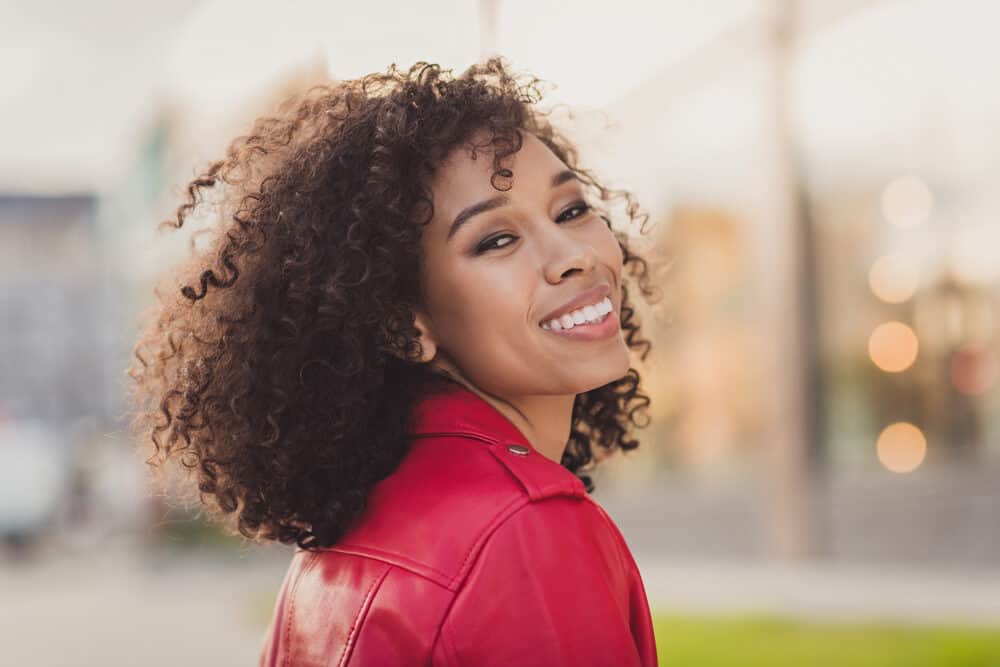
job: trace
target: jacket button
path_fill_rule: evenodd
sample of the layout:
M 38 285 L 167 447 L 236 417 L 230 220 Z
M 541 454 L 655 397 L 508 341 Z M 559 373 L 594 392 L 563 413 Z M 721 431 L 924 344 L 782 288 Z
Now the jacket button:
M 529 448 L 522 445 L 516 444 L 507 445 L 507 450 L 511 453 L 519 455 L 524 456 L 529 454 L 530 450 Z

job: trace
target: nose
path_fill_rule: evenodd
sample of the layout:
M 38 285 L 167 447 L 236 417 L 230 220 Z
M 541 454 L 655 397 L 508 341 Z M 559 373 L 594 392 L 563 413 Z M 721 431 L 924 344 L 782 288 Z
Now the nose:
M 556 234 L 552 242 L 551 260 L 546 262 L 544 272 L 546 280 L 552 284 L 556 284 L 564 280 L 575 271 L 584 274 L 591 272 L 597 264 L 597 253 L 591 244 L 578 240 L 571 239 L 566 233 Z

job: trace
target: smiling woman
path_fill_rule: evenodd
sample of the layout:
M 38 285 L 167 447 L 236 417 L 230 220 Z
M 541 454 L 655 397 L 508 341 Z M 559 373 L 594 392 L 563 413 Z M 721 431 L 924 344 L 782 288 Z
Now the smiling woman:
M 588 206 L 582 182 L 541 139 L 527 131 L 516 134 L 519 150 L 505 158 L 498 174 L 507 180 L 503 196 L 495 196 L 494 159 L 484 159 L 478 152 L 491 146 L 489 134 L 481 130 L 471 137 L 469 145 L 450 152 L 429 180 L 435 212 L 421 239 L 423 264 L 421 302 L 415 309 L 415 322 L 429 370 L 445 372 L 492 403 L 524 432 L 540 452 L 559 463 L 569 440 L 573 405 L 578 395 L 626 377 L 630 360 L 617 315 L 621 301 L 623 248 L 605 220 Z M 585 313 L 582 309 L 598 305 L 609 297 L 611 316 L 600 324 L 586 324 L 586 318 L 597 319 L 597 312 Z M 563 336 L 541 325 L 562 317 Z
M 649 353 L 629 297 L 632 286 L 651 299 L 647 265 L 613 227 L 606 206 L 621 198 L 631 222 L 646 220 L 628 191 L 608 190 L 578 164 L 576 151 L 538 108 L 538 79 L 513 75 L 499 57 L 454 75 L 427 63 L 316 87 L 232 142 L 226 156 L 193 181 L 172 225 L 180 228 L 210 188 L 219 188 L 219 224 L 207 249 L 164 275 L 166 288 L 134 353 L 134 431 L 152 447 L 151 465 L 177 461 L 195 478 L 197 494 L 214 516 L 249 538 L 297 545 L 261 654 L 261 664 L 652 665 L 656 660 L 648 605 L 639 572 L 620 532 L 589 494 L 595 487 L 586 472 L 613 451 L 637 448 L 632 432 L 648 402 L 630 355 Z

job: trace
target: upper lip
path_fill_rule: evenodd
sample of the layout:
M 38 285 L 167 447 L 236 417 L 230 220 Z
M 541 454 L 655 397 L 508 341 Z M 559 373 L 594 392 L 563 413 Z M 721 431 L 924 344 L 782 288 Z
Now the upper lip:
M 610 294 L 610 285 L 603 283 L 594 287 L 588 289 L 582 292 L 572 299 L 543 317 L 539 322 L 544 323 L 560 317 L 581 307 L 597 303 Z

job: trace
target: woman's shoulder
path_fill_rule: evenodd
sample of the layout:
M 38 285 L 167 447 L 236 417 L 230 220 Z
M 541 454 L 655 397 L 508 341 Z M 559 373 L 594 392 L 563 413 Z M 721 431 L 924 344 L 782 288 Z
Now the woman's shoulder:
M 530 595 L 521 589 L 509 606 L 503 596 L 516 592 L 510 581 L 543 558 L 547 572 L 568 575 L 579 570 L 589 579 L 626 590 L 619 581 L 624 573 L 606 571 L 608 542 L 598 514 L 580 482 L 567 470 L 558 471 L 542 462 L 530 463 L 531 456 L 508 451 L 504 442 L 488 443 L 458 436 L 441 436 L 416 443 L 399 468 L 378 484 L 360 521 L 334 546 L 312 551 L 297 550 L 281 588 L 262 653 L 262 665 L 297 664 L 308 657 L 323 658 L 349 653 L 360 664 L 426 664 L 444 648 L 436 643 L 444 618 L 450 617 L 450 628 L 464 628 L 473 615 L 464 610 L 477 599 L 486 600 L 487 609 L 513 623 Z M 561 597 L 564 579 L 553 580 L 543 603 L 568 607 Z M 464 602 L 459 610 L 449 614 L 459 596 Z
M 307 655 L 328 656 L 332 647 L 349 647 L 355 659 L 365 664 L 400 664 L 398 655 L 412 656 L 412 664 L 427 664 L 435 650 L 445 650 L 435 642 L 446 616 L 453 635 L 474 635 L 467 625 L 485 611 L 508 623 L 521 622 L 551 628 L 544 614 L 561 608 L 560 618 L 578 618 L 578 606 L 595 606 L 592 593 L 585 599 L 565 599 L 566 586 L 577 590 L 579 581 L 597 582 L 611 592 L 596 597 L 622 606 L 599 606 L 591 610 L 603 625 L 615 610 L 628 608 L 629 575 L 615 555 L 614 538 L 602 524 L 606 518 L 575 475 L 521 442 L 442 433 L 416 439 L 400 466 L 375 486 L 364 514 L 336 545 L 315 552 L 297 551 L 279 595 L 261 664 L 275 665 Z M 537 567 L 546 573 L 544 590 L 531 590 L 522 574 Z M 525 604 L 533 603 L 536 614 L 520 618 Z
M 438 434 L 414 439 L 408 453 L 396 471 L 378 483 L 371 493 L 366 510 L 331 551 L 366 556 L 393 564 L 435 581 L 452 590 L 458 585 L 476 554 L 495 529 L 526 504 L 554 497 L 565 497 L 582 500 L 587 496 L 583 483 L 567 469 L 544 457 L 524 442 L 489 441 L 462 434 Z

